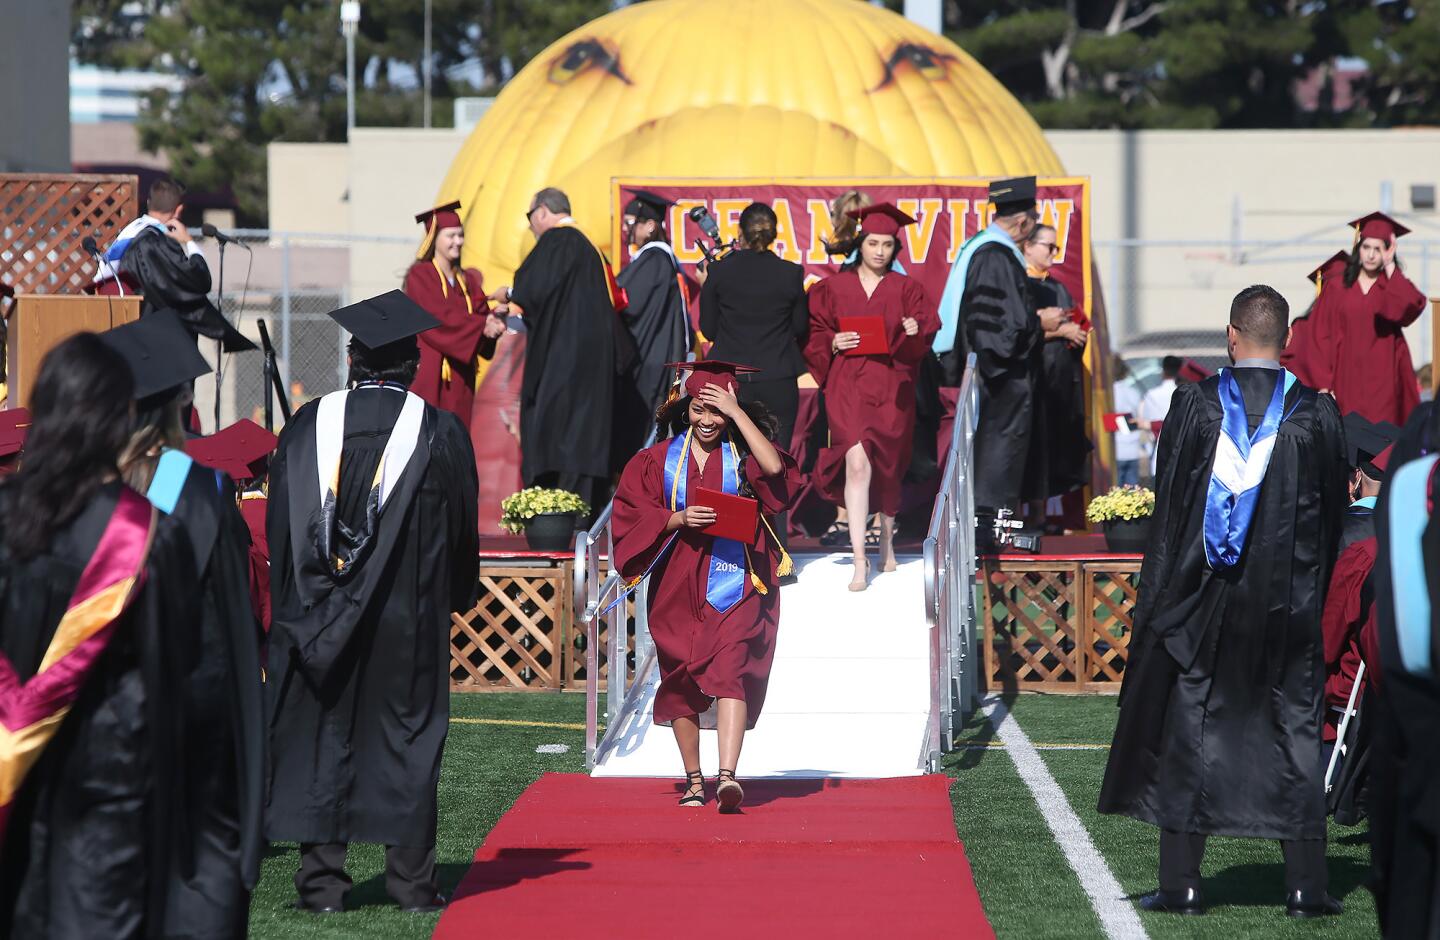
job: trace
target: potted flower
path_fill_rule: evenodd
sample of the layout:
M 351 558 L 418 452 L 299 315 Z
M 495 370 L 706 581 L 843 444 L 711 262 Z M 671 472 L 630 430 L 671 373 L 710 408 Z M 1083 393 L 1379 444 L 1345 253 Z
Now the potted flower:
M 590 513 L 589 505 L 575 493 L 564 490 L 529 486 L 502 500 L 501 526 L 512 533 L 524 531 L 529 548 L 538 551 L 563 551 L 571 546 L 579 517 Z
M 1149 489 L 1137 486 L 1114 487 L 1113 489 L 1090 500 L 1086 513 L 1089 522 L 1103 524 L 1107 544 L 1112 552 L 1143 553 L 1148 543 L 1151 519 L 1155 505 L 1155 494 Z

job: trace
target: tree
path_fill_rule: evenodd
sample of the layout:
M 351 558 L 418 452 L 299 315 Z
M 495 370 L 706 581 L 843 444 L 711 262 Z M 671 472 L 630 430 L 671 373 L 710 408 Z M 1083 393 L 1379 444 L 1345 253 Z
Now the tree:
M 77 60 L 109 67 L 145 68 L 182 77 L 184 85 L 177 95 L 158 89 L 145 99 L 137 125 L 142 148 L 166 155 L 173 172 L 191 188 L 231 193 L 243 224 L 263 224 L 266 212 L 265 146 L 274 141 L 343 141 L 346 137 L 345 45 L 335 0 L 74 0 L 73 49 Z M 610 8 L 605 0 L 451 0 L 432 0 L 432 74 L 436 124 L 449 123 L 448 99 L 477 89 L 452 76 L 465 62 L 478 61 L 484 85 L 496 88 L 550 42 Z M 422 108 L 419 84 L 423 63 L 424 7 L 415 0 L 364 0 L 356 43 L 358 124 L 376 126 L 420 125 Z

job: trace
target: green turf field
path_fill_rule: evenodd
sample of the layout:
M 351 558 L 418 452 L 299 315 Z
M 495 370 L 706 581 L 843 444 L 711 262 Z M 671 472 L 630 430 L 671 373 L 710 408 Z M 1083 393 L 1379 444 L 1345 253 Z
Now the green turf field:
M 1000 938 L 1101 937 L 1098 920 L 1004 748 L 989 746 L 958 750 L 945 758 L 945 772 L 957 780 L 952 791 L 957 829 L 966 846 L 986 911 Z M 544 771 L 579 772 L 582 768 L 583 731 L 535 724 L 580 725 L 585 703 L 580 695 L 516 694 L 453 695 L 452 723 L 440 785 L 440 824 L 437 854 L 443 891 L 452 891 L 484 836 L 520 793 Z M 1332 828 L 1330 852 L 1332 891 L 1347 903 L 1344 917 L 1295 923 L 1282 914 L 1283 871 L 1278 844 L 1263 841 L 1214 839 L 1207 853 L 1203 872 L 1212 913 L 1204 919 L 1142 914 L 1143 924 L 1152 937 L 1376 936 L 1373 904 L 1362 884 L 1369 861 L 1364 831 Z M 352 912 L 317 917 L 288 910 L 297 855 L 293 844 L 271 848 L 252 905 L 251 936 L 262 938 L 420 938 L 429 936 L 439 915 L 402 915 L 384 896 L 382 848 L 356 845 L 351 852 Z M 1127 819 L 1100 816 L 1093 811 L 1106 756 L 1105 750 L 1041 751 L 1046 764 L 1125 890 L 1138 895 L 1155 887 L 1156 837 L 1154 829 Z M 1013 702 L 1013 715 L 1035 744 L 1108 744 L 1115 717 L 1114 698 L 1025 695 Z M 962 732 L 963 744 L 987 745 L 994 733 L 978 715 Z M 568 744 L 567 754 L 536 754 L 537 746 Z

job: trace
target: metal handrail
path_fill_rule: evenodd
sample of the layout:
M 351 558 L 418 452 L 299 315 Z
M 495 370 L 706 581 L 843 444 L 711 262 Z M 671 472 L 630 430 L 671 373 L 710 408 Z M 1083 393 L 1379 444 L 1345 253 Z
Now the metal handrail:
M 638 691 L 655 665 L 655 654 L 648 623 L 648 575 L 634 591 L 635 652 L 636 668 L 632 679 L 627 663 L 630 640 L 630 619 L 626 602 L 617 603 L 607 614 L 606 609 L 626 586 L 614 563 L 613 500 L 602 511 L 589 530 L 576 534 L 574 573 L 574 610 L 579 611 L 579 627 L 585 639 L 586 685 L 585 769 L 594 769 L 597 755 L 604 752 L 625 722 L 621 718 L 639 703 Z M 609 668 L 605 713 L 607 729 L 603 740 L 599 734 L 600 635 L 602 627 L 608 624 L 606 658 Z M 602 557 L 610 563 L 610 572 L 602 582 L 599 578 Z M 644 446 L 655 444 L 658 432 L 652 430 Z
M 919 763 L 922 770 L 939 771 L 941 756 L 952 749 L 958 716 L 961 722 L 975 709 L 978 689 L 977 660 L 975 649 L 975 578 L 976 574 L 973 442 L 980 409 L 978 384 L 974 374 L 976 358 L 973 352 L 968 356 L 957 402 L 952 437 L 947 450 L 941 484 L 923 547 L 925 605 L 930 637 L 930 708 Z

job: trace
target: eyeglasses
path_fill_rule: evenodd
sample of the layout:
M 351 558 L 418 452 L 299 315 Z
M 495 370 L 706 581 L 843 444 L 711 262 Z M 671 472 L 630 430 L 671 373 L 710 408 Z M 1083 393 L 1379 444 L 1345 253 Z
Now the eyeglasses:
M 1054 243 L 1034 243 L 1035 247 L 1046 249 L 1052 255 L 1058 252 L 1058 245 Z
M 533 207 L 525 213 L 525 217 L 527 221 L 527 223 L 531 221 L 533 214 L 539 210 L 542 207 L 538 205 Z

